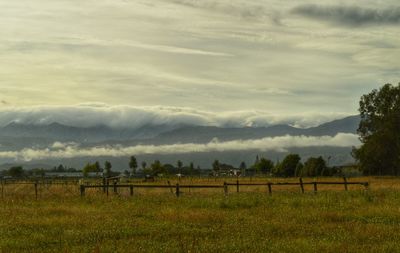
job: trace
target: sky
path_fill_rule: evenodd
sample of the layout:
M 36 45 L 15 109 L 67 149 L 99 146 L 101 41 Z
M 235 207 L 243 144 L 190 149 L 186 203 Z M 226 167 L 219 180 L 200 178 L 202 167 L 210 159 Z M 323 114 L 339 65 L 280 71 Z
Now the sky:
M 356 114 L 360 96 L 386 83 L 398 84 L 400 65 L 400 5 L 398 0 L 351 0 L 347 1 L 285 0 L 20 0 L 16 1 L 0 0 L 0 123 L 13 120 L 13 114 L 19 120 L 28 119 L 35 122 L 46 122 L 78 111 L 81 118 L 89 119 L 93 110 L 103 115 L 118 113 L 117 121 L 138 111 L 139 119 L 164 120 L 172 115 L 207 116 L 206 122 L 221 118 L 228 122 L 236 120 L 245 126 L 269 120 L 281 121 L 285 118 L 296 119 L 295 124 L 306 126 L 339 116 Z

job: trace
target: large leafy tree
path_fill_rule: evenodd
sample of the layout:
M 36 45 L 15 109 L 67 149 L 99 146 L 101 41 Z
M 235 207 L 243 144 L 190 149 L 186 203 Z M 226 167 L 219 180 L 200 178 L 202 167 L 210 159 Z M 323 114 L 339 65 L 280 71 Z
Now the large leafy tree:
M 297 154 L 288 154 L 280 164 L 278 164 L 276 168 L 277 172 L 276 174 L 281 176 L 290 177 L 295 176 L 296 169 L 299 165 L 301 159 L 299 155 Z
M 308 176 L 319 176 L 324 175 L 325 170 L 326 172 L 327 166 L 325 160 L 320 156 L 318 157 L 312 157 L 308 158 L 306 162 L 304 164 L 304 168 L 303 166 L 301 175 Z
M 257 164 L 254 164 L 254 167 L 258 173 L 259 172 L 264 173 L 264 174 L 272 172 L 272 171 L 274 167 L 274 163 L 270 160 L 265 158 L 262 158 L 258 160 Z
M 162 163 L 158 160 L 155 160 L 151 165 L 151 167 L 153 175 L 155 175 L 162 174 L 166 172 L 165 168 Z
M 88 176 L 90 172 L 99 172 L 99 170 L 100 166 L 98 162 L 97 162 L 93 164 L 89 163 L 88 162 L 82 170 L 84 177 L 87 177 Z
M 361 120 L 357 131 L 360 136 L 360 140 L 363 144 L 358 148 L 353 150 L 353 155 L 358 161 L 361 168 L 366 174 L 398 175 L 400 171 L 400 84 L 396 86 L 390 84 L 386 84 L 378 90 L 376 88 L 368 94 L 362 96 L 359 105 L 359 109 Z
M 12 177 L 21 177 L 23 176 L 25 172 L 22 166 L 13 166 L 15 167 L 11 167 L 8 171 L 8 175 Z

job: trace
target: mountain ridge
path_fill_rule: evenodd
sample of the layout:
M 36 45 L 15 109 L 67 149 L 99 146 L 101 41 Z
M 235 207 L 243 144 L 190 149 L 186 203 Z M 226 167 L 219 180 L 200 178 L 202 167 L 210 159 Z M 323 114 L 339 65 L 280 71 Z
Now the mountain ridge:
M 0 129 L 0 143 L 4 138 L 9 142 L 10 138 L 23 139 L 28 140 L 34 138 L 46 139 L 50 141 L 72 141 L 80 143 L 119 143 L 149 143 L 154 144 L 179 143 L 205 143 L 210 141 L 215 138 L 221 141 L 226 141 L 238 139 L 258 139 L 262 138 L 289 135 L 297 136 L 301 135 L 312 136 L 322 136 L 324 135 L 333 136 L 339 133 L 356 133 L 360 117 L 355 115 L 325 123 L 315 127 L 305 128 L 297 128 L 289 125 L 281 124 L 264 127 L 239 127 L 235 128 L 229 127 L 205 126 L 188 125 L 166 126 L 167 125 L 145 126 L 138 129 L 123 128 L 119 129 L 115 129 L 102 125 L 91 127 L 77 127 L 64 125 L 56 122 L 46 125 L 33 125 L 21 124 L 13 122 L 1 128 Z

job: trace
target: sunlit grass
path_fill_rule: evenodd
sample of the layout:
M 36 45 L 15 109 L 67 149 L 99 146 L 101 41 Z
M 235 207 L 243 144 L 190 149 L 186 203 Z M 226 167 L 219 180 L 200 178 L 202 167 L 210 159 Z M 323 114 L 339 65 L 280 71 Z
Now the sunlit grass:
M 371 187 L 367 192 L 361 187 L 354 186 L 350 191 L 328 189 L 314 194 L 311 190 L 302 195 L 298 189 L 291 191 L 279 190 L 269 196 L 264 188 L 258 191 L 236 193 L 233 186 L 226 198 L 220 189 L 210 192 L 186 192 L 178 199 L 167 190 L 159 191 L 139 192 L 132 197 L 127 194 L 105 196 L 98 191 L 83 198 L 77 195 L 44 195 L 36 201 L 33 194 L 28 197 L 6 197 L 0 200 L 0 252 L 400 252 L 400 192 L 393 185 L 400 180 L 395 178 L 363 178 L 371 182 Z

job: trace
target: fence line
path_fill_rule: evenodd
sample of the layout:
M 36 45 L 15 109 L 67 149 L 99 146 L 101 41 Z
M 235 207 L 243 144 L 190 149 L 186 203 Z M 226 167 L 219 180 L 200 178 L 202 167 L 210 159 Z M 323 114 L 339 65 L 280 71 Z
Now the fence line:
M 271 196 L 272 192 L 272 186 L 300 186 L 301 192 L 304 193 L 304 185 L 313 185 L 314 194 L 318 192 L 318 185 L 344 185 L 345 191 L 348 191 L 348 185 L 360 185 L 365 187 L 365 189 L 368 189 L 370 183 L 366 182 L 348 182 L 344 176 L 343 182 L 331 181 L 324 181 L 320 182 L 316 181 L 308 182 L 303 182 L 303 178 L 299 178 L 299 182 L 277 182 L 255 183 L 242 183 L 238 180 L 234 183 L 223 182 L 223 185 L 180 185 L 178 182 L 174 187 L 168 180 L 168 185 L 149 184 L 118 184 L 115 182 L 111 185 L 107 183 L 106 184 L 88 185 L 80 185 L 80 195 L 84 197 L 86 188 L 102 188 L 105 193 L 109 193 L 108 189 L 113 187 L 114 193 L 118 193 L 118 188 L 130 188 L 130 194 L 132 197 L 134 188 L 168 188 L 172 191 L 175 187 L 175 193 L 178 198 L 181 193 L 180 189 L 185 188 L 191 189 L 195 188 L 202 189 L 200 188 L 206 189 L 219 188 L 224 189 L 224 194 L 227 195 L 228 193 L 228 186 L 236 186 L 236 191 L 240 193 L 240 186 L 268 186 L 268 192 Z
M 13 180 L 1 180 L 1 197 L 4 198 L 4 189 L 6 185 L 32 185 L 32 189 L 35 193 L 35 197 L 37 200 L 43 186 L 49 191 L 48 187 L 52 186 L 61 185 L 69 187 L 74 187 L 79 186 L 79 191 L 75 193 L 85 196 L 86 189 L 102 189 L 105 194 L 109 195 L 109 188 L 113 190 L 114 194 L 118 194 L 118 189 L 128 188 L 131 196 L 134 194 L 134 189 L 146 188 L 163 189 L 168 189 L 178 197 L 182 194 L 181 189 L 207 189 L 223 189 L 224 194 L 228 195 L 229 187 L 236 186 L 236 192 L 240 192 L 240 188 L 244 186 L 248 187 L 265 186 L 271 196 L 274 188 L 282 186 L 299 186 L 301 193 L 305 193 L 305 189 L 304 186 L 312 184 L 314 193 L 318 193 L 318 185 L 343 185 L 345 191 L 348 191 L 348 185 L 361 185 L 367 190 L 369 186 L 369 182 L 349 182 L 344 176 L 342 182 L 336 181 L 311 181 L 305 182 L 300 177 L 298 182 L 257 182 L 251 183 L 245 182 L 241 183 L 238 179 L 236 182 L 223 182 L 223 185 L 217 184 L 210 185 L 208 184 L 178 184 L 173 185 L 167 180 L 168 185 L 152 184 L 119 183 L 115 181 L 111 183 L 109 180 L 105 180 L 101 183 L 95 184 L 91 184 L 87 182 L 84 184 L 80 184 L 76 181 L 65 180 L 64 182 L 59 180 L 52 181 L 46 180 L 19 181 Z M 73 193 L 68 187 L 68 193 Z

